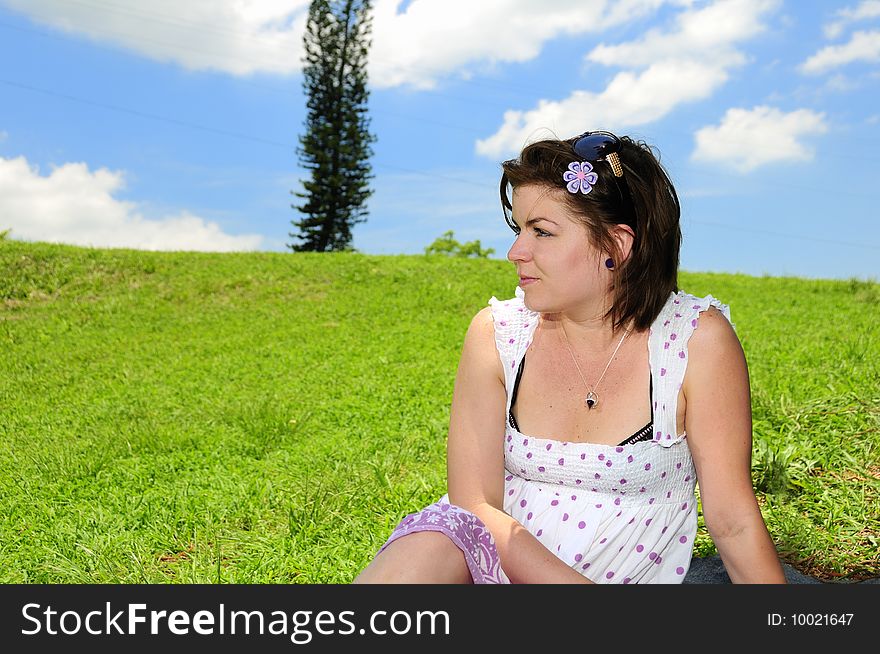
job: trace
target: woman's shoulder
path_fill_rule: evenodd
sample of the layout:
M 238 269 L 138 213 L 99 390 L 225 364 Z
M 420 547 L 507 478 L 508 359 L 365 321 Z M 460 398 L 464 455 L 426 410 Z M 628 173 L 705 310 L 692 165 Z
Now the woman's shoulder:
M 688 340 L 688 351 L 692 366 L 695 361 L 717 361 L 731 355 L 738 356 L 743 352 L 731 318 L 730 307 L 710 294 L 701 297 L 682 291 L 675 294 L 681 308 L 678 313 L 685 316 L 691 330 Z

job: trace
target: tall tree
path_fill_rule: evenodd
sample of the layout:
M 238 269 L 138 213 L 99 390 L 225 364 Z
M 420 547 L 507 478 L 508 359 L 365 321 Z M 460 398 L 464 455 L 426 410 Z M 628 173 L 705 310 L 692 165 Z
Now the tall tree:
M 300 136 L 300 146 L 297 150 L 301 164 L 310 172 L 310 178 L 303 182 L 304 192 L 291 192 L 304 200 L 303 205 L 290 205 L 304 216 L 291 222 L 300 232 L 288 234 L 301 242 L 287 245 L 295 251 L 327 251 L 351 249 L 352 226 L 367 219 L 366 199 L 373 193 L 368 184 L 372 176 L 369 160 L 375 138 L 369 131 L 367 73 L 366 69 L 371 29 L 371 0 L 311 0 L 304 38 L 304 88 L 307 98 L 306 132 Z

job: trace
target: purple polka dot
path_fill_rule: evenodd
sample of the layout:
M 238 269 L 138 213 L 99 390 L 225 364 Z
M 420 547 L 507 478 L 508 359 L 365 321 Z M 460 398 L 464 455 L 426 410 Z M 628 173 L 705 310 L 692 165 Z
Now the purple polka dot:
M 662 561 L 662 558 L 659 554 L 654 561 L 654 563 L 659 565 Z
M 623 477 L 620 481 L 620 484 L 626 484 L 627 482 L 628 481 L 624 478 Z
M 509 475 L 504 479 L 507 481 L 508 481 L 512 480 L 513 476 L 514 475 Z
M 672 341 L 676 340 L 677 336 L 677 334 L 673 333 L 671 334 L 670 335 L 670 340 Z M 681 316 L 676 316 L 679 317 Z
M 651 463 L 646 463 L 644 467 L 645 470 L 647 471 L 651 470 Z
M 581 553 L 577 553 L 574 558 L 575 562 L 579 562 L 583 559 L 583 555 Z
M 684 351 L 680 351 L 678 355 L 679 357 L 679 358 L 683 359 L 686 358 L 685 352 Z
M 557 506 L 559 503 L 559 501 L 555 499 L 551 501 L 551 506 Z
M 661 368 L 661 369 L 660 373 L 661 377 L 666 375 L 666 371 L 667 372 L 665 368 Z
M 619 446 L 615 448 L 615 451 L 619 453 L 623 451 L 623 447 L 619 447 Z
M 679 538 L 679 542 L 683 544 L 684 544 L 688 541 L 687 536 L 684 536 L 684 535 Z
M 533 512 L 530 511 L 527 515 L 527 519 L 530 520 L 531 520 L 533 516 Z
M 667 473 L 664 471 L 663 471 L 660 476 L 661 478 L 665 478 L 665 477 Z
M 583 571 L 589 568 L 591 564 L 589 561 L 582 566 Z
M 603 538 L 600 540 L 600 544 L 605 544 L 603 543 L 607 542 L 607 538 Z
M 536 537 L 540 537 L 543 533 L 543 530 L 541 529 L 539 529 L 536 534 Z
M 584 529 L 586 527 L 586 523 L 584 521 L 580 521 L 578 524 L 578 528 L 580 529 Z
M 641 487 L 639 492 L 642 493 L 646 492 L 646 488 L 645 487 Z
M 526 454 L 526 458 L 529 459 L 531 459 L 533 455 L 531 454 L 533 453 L 529 452 Z
M 601 479 L 601 475 L 599 473 L 595 473 L 594 476 L 595 479 Z
M 655 502 L 655 498 L 650 498 L 649 500 L 649 504 L 653 504 Z
M 595 505 L 595 508 L 600 509 L 601 509 L 603 505 L 600 503 Z
M 514 489 L 510 489 L 508 492 L 509 497 L 510 496 L 514 494 Z
M 576 501 L 577 497 L 576 495 L 571 495 L 571 499 L 572 501 Z
M 545 472 L 545 467 L 541 466 L 539 466 L 538 469 L 539 472 Z
M 603 461 L 605 458 L 605 457 L 604 453 L 600 453 L 597 458 L 598 458 L 599 461 Z
M 621 499 L 619 498 L 615 498 L 614 503 L 617 506 L 619 506 L 621 502 Z
M 526 446 L 527 446 L 529 441 L 527 440 L 529 439 L 524 439 L 523 441 L 523 445 Z
M 685 481 L 690 481 L 691 478 L 690 475 L 687 475 L 684 480 Z
M 630 463 L 634 462 L 633 461 L 633 456 L 631 455 L 630 454 L 627 458 L 627 462 Z
M 676 463 L 676 469 L 680 469 L 682 465 L 681 462 L 677 462 L 679 463 Z
M 510 435 L 508 435 L 506 440 L 508 441 L 506 442 L 511 442 L 512 440 L 512 436 Z
M 625 578 L 624 577 L 623 584 L 628 584 L 631 582 L 631 578 L 627 578 L 629 577 Z
M 671 499 L 671 491 L 668 491 L 666 496 L 668 500 L 670 497 Z
M 681 507 L 681 510 L 686 510 L 688 506 L 688 504 L 687 503 L 683 503 Z
M 697 319 L 692 319 L 691 323 L 693 327 L 696 327 L 697 325 Z
M 527 502 L 524 498 L 520 503 L 520 506 L 524 508 L 527 504 Z
M 585 452 L 584 454 L 583 452 L 580 456 L 581 460 L 585 460 L 586 456 Z
M 612 461 L 610 460 L 609 459 L 606 463 L 606 467 L 612 467 Z
M 651 553 L 650 551 L 648 558 L 653 561 L 654 560 L 658 557 L 657 553 L 652 551 Z
M 664 526 L 661 532 L 663 534 L 665 534 L 668 528 L 668 526 Z
M 582 480 L 580 479 L 576 479 L 575 481 L 576 485 L 578 485 L 582 484 Z
M 569 519 L 569 515 L 568 513 L 564 513 L 562 519 L 562 521 L 566 521 Z
M 645 525 L 649 527 L 653 519 L 649 518 L 645 521 Z
M 609 580 L 614 576 L 614 572 L 613 571 L 609 571 L 606 575 L 606 579 L 610 579 Z
M 664 349 L 669 349 L 670 343 L 668 342 L 664 342 Z
M 564 464 L 564 458 L 560 458 L 558 461 L 558 465 L 563 466 Z
M 548 451 L 552 448 L 552 444 L 548 443 L 546 446 L 546 450 L 548 450 Z
M 636 548 L 636 551 L 640 553 L 644 550 L 644 546 L 642 544 L 638 544 Z
M 683 575 L 685 572 L 684 568 L 680 566 L 676 568 L 676 573 L 679 575 Z

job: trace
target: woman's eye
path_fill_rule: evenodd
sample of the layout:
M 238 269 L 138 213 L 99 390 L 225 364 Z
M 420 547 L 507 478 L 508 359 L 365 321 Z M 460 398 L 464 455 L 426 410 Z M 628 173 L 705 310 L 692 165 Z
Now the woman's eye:
M 546 236 L 550 236 L 551 234 L 539 228 L 535 227 L 534 229 L 537 236 L 541 237 Z

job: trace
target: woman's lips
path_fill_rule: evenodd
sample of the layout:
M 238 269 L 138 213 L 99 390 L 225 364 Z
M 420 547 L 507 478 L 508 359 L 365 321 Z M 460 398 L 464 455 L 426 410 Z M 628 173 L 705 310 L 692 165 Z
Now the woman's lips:
M 537 278 L 525 277 L 520 277 L 520 285 L 521 287 L 532 283 L 538 281 Z

